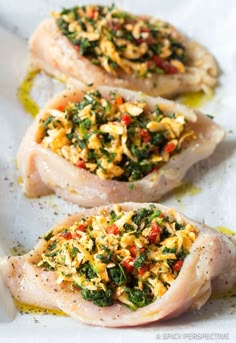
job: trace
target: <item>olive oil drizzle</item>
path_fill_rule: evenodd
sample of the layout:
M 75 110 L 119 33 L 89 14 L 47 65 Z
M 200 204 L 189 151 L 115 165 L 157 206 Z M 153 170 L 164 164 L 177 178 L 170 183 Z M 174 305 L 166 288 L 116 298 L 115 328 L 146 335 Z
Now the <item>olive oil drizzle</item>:
M 17 96 L 23 107 L 27 113 L 31 114 L 32 117 L 34 117 L 38 114 L 39 110 L 39 107 L 35 101 L 31 96 L 31 92 L 33 85 L 34 80 L 37 75 L 40 71 L 28 71 L 28 72 L 22 82 L 18 89 L 17 94 Z
M 236 232 L 224 226 L 217 226 L 215 229 L 219 232 L 229 236 L 235 236 L 236 234 Z
M 198 92 L 188 92 L 179 97 L 178 99 L 183 105 L 191 107 L 197 109 L 204 105 L 208 102 L 212 100 L 214 94 L 206 94 L 202 91 Z
M 26 314 L 41 315 L 45 315 L 64 316 L 68 316 L 63 311 L 55 309 L 48 309 L 41 307 L 33 305 L 22 303 L 15 299 L 14 300 L 15 304 L 17 308 L 21 314 Z
M 183 197 L 187 195 L 190 196 L 194 196 L 200 193 L 201 192 L 201 188 L 191 183 L 183 183 L 183 184 L 176 188 L 173 192 L 176 198 L 178 199 Z

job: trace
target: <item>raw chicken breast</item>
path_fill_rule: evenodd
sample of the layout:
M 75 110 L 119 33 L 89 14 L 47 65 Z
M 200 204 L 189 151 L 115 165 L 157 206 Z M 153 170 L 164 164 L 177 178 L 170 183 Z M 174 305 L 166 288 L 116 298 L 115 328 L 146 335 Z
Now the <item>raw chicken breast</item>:
M 77 87 L 81 82 L 84 84 L 104 85 L 124 88 L 141 91 L 153 96 L 160 96 L 169 97 L 186 92 L 195 92 L 199 91 L 210 92 L 212 88 L 216 85 L 218 72 L 217 64 L 213 56 L 201 45 L 181 35 L 176 29 L 169 25 L 171 31 L 178 41 L 185 47 L 187 59 L 185 69 L 176 73 L 155 73 L 150 77 L 136 77 L 134 73 L 127 73 L 123 70 L 118 70 L 116 76 L 108 72 L 102 67 L 91 62 L 89 58 L 82 56 L 66 36 L 61 33 L 56 23 L 56 19 L 47 19 L 41 23 L 31 38 L 29 47 L 30 51 L 30 67 L 34 70 L 41 69 L 53 76 Z M 138 20 L 145 18 L 140 16 Z M 131 60 L 130 65 L 135 61 Z
M 217 145 L 224 137 L 224 130 L 217 124 L 209 118 L 201 113 L 174 102 L 160 98 L 153 98 L 136 92 L 108 87 L 97 87 L 104 98 L 108 98 L 111 91 L 116 92 L 126 100 L 136 102 L 134 101 L 146 102 L 150 110 L 153 110 L 157 104 L 161 110 L 170 113 L 182 113 L 187 120 L 190 127 L 196 134 L 196 139 L 187 141 L 184 148 L 178 153 L 170 157 L 169 161 L 157 170 L 153 171 L 138 181 L 130 182 L 112 180 L 103 180 L 97 175 L 69 163 L 62 157 L 43 147 L 40 143 L 40 133 L 38 128 L 40 121 L 45 115 L 49 109 L 53 109 L 64 108 L 68 102 L 76 102 L 80 101 L 86 89 L 82 88 L 80 89 L 67 91 L 60 94 L 50 101 L 38 115 L 32 125 L 28 130 L 20 145 L 17 157 L 17 163 L 21 174 L 23 178 L 23 189 L 26 195 L 32 197 L 36 197 L 52 193 L 54 192 L 67 200 L 86 207 L 90 207 L 113 203 L 128 201 L 144 202 L 155 201 L 172 189 L 180 185 L 183 178 L 188 169 L 197 162 L 210 156 Z
M 130 326 L 135 326 L 175 317 L 185 312 L 201 308 L 207 301 L 213 291 L 224 292 L 230 289 L 236 283 L 236 243 L 233 238 L 224 235 L 204 225 L 198 223 L 167 207 L 157 204 L 152 204 L 154 210 L 160 210 L 164 215 L 175 217 L 177 222 L 183 221 L 186 225 L 191 225 L 198 230 L 198 234 L 190 249 L 189 253 L 185 258 L 180 272 L 165 294 L 147 306 L 139 308 L 134 312 L 119 302 L 107 307 L 100 307 L 82 298 L 79 291 L 74 292 L 64 284 L 56 282 L 57 277 L 54 271 L 48 271 L 37 266 L 47 242 L 42 238 L 34 249 L 26 255 L 17 257 L 8 257 L 1 260 L 0 269 L 7 286 L 15 299 L 21 302 L 54 309 L 61 309 L 67 314 L 86 323 L 93 325 L 113 327 Z M 94 208 L 69 217 L 57 226 L 70 226 L 75 222 L 79 221 L 81 217 L 95 215 L 102 208 Z M 150 204 L 124 203 L 119 205 L 123 211 L 132 211 L 144 208 L 150 208 Z M 102 209 L 104 213 L 109 213 L 114 207 L 108 206 Z

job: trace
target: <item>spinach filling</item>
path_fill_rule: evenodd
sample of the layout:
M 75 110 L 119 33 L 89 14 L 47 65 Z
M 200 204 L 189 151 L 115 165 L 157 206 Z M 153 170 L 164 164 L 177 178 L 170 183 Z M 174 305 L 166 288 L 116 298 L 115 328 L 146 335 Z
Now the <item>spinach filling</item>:
M 94 64 L 102 67 L 110 74 L 117 75 L 118 70 L 122 70 L 129 74 L 134 74 L 138 77 L 149 77 L 153 74 L 174 74 L 179 72 L 183 72 L 186 61 L 186 50 L 181 40 L 170 25 L 162 21 L 136 16 L 125 12 L 119 9 L 115 6 L 89 6 L 76 6 L 57 13 L 53 13 L 58 27 L 62 34 L 66 36 L 70 42 L 74 45 L 79 54 L 89 59 Z
M 190 224 L 186 224 L 182 219 L 176 219 L 174 213 L 161 211 L 153 205 L 148 208 L 143 208 L 129 212 L 124 212 L 121 207 L 116 207 L 108 213 L 98 214 L 88 217 L 84 217 L 69 227 L 59 227 L 44 236 L 47 247 L 38 263 L 39 267 L 55 272 L 58 277 L 59 283 L 63 282 L 65 287 L 67 286 L 74 292 L 79 292 L 84 299 L 92 302 L 96 305 L 101 307 L 110 306 L 118 301 L 133 310 L 146 306 L 162 296 L 169 289 L 181 270 L 184 261 L 198 233 L 197 229 Z
M 68 104 L 62 112 L 49 112 L 47 117 L 39 122 L 43 133 L 42 142 L 43 146 L 52 150 L 76 166 L 87 170 L 103 179 L 111 179 L 119 181 L 137 181 L 160 168 L 175 154 L 179 153 L 185 141 L 195 138 L 195 132 L 188 128 L 188 123 L 182 114 L 167 113 L 161 110 L 157 104 L 151 111 L 145 101 L 128 102 L 118 94 L 114 93 L 110 94 L 109 99 L 104 99 L 98 90 L 85 92 L 80 102 Z

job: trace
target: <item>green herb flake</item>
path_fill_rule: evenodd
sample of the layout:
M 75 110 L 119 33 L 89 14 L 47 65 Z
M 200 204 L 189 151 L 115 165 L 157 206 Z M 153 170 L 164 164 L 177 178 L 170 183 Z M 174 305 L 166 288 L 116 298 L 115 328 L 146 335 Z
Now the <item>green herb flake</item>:
M 129 189 L 132 190 L 133 190 L 134 186 L 134 184 L 133 183 L 129 183 Z
M 134 265 L 134 266 L 136 269 L 140 269 L 144 264 L 146 260 L 147 257 L 146 252 L 142 252 L 144 253 L 141 253 L 139 257 L 135 260 Z
M 45 237 L 43 237 L 45 241 L 49 241 L 53 236 L 53 230 L 51 231 L 45 235 L 43 236 Z

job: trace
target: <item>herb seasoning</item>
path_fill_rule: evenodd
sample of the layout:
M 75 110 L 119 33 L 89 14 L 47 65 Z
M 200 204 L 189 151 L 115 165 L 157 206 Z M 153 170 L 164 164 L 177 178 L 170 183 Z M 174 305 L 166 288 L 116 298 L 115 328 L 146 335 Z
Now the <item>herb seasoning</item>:
M 62 34 L 66 36 L 73 45 L 79 54 L 89 59 L 92 63 L 101 67 L 111 74 L 116 75 L 121 71 L 127 74 L 132 74 L 138 77 L 150 77 L 154 74 L 171 74 L 182 73 L 185 71 L 186 57 L 186 50 L 183 44 L 180 36 L 168 23 L 148 17 L 132 15 L 119 9 L 114 5 L 108 6 L 86 5 L 88 6 L 79 6 L 52 13 L 56 20 L 57 25 Z
M 49 109 L 40 122 L 41 138 L 41 144 L 46 148 L 51 150 L 68 161 L 75 166 L 86 170 L 97 175 L 100 179 L 111 179 L 121 181 L 137 181 L 164 165 L 174 155 L 180 152 L 187 140 L 192 140 L 196 138 L 195 132 L 190 128 L 184 115 L 180 113 L 168 113 L 163 111 L 157 106 L 151 111 L 145 101 L 126 101 L 121 95 L 114 93 L 110 94 L 109 98 L 104 98 L 98 90 L 93 90 L 85 92 L 80 102 L 67 104 L 66 108 Z M 134 189 L 134 185 L 130 183 L 130 189 Z
M 174 210 L 162 211 L 156 209 L 154 205 L 147 208 L 125 212 L 119 205 L 115 205 L 113 210 L 109 212 L 102 210 L 98 213 L 88 217 L 84 217 L 70 226 L 60 226 L 44 236 L 46 247 L 37 266 L 56 272 L 58 283 L 63 283 L 65 287 L 69 287 L 74 292 L 79 292 L 83 298 L 101 307 L 109 306 L 118 301 L 135 310 L 151 303 L 162 296 L 169 289 L 181 270 L 185 258 L 189 253 L 190 249 L 198 234 L 198 230 L 193 225 L 185 223 L 183 219 L 176 215 Z

